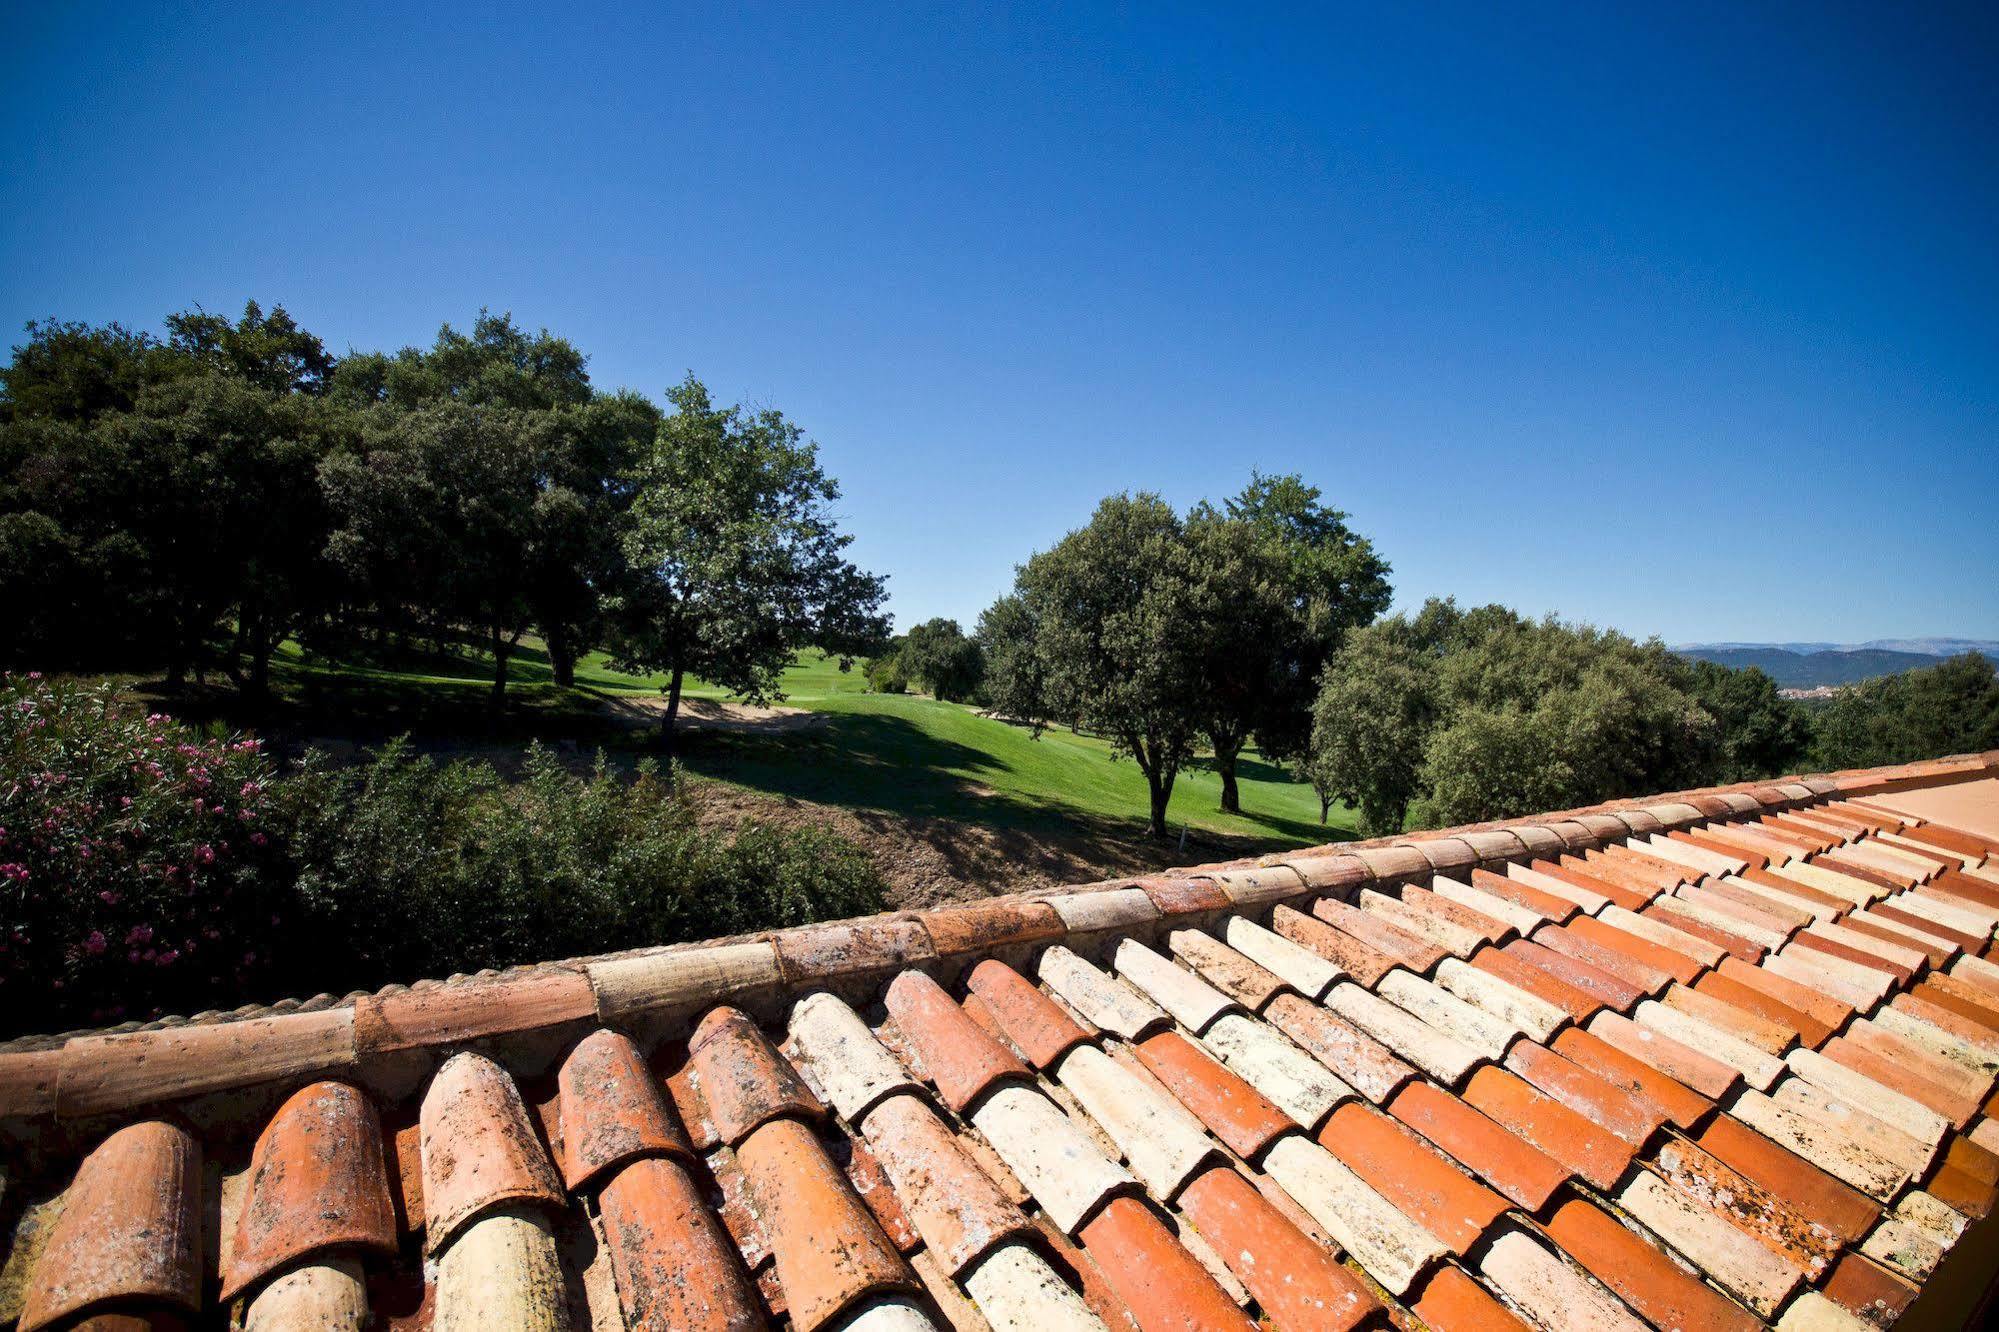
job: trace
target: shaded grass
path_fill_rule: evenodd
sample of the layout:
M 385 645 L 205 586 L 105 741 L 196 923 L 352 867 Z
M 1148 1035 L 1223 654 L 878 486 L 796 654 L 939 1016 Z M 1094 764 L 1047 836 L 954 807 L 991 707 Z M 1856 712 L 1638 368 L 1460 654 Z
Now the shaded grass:
M 1148 794 L 1142 772 L 1099 738 L 1052 728 L 1041 733 L 922 696 L 870 694 L 859 667 L 842 672 L 834 658 L 809 650 L 782 677 L 783 704 L 822 715 L 816 726 L 772 734 L 687 730 L 678 737 L 674 757 L 698 775 L 766 794 L 855 809 L 1044 834 L 1142 834 Z M 450 739 L 489 743 L 570 742 L 630 760 L 657 749 L 656 735 L 603 715 L 604 698 L 657 695 L 664 680 L 619 673 L 600 652 L 578 661 L 575 690 L 556 689 L 545 649 L 525 638 L 511 660 L 507 708 L 496 714 L 488 704 L 491 658 L 473 645 L 392 664 L 329 662 L 285 643 L 272 664 L 276 698 L 253 709 L 226 689 L 165 702 L 167 709 L 242 725 L 274 726 L 317 737 L 331 733 L 367 745 L 407 731 L 428 749 Z M 1326 826 L 1319 825 L 1317 794 L 1251 750 L 1238 763 L 1243 815 L 1220 811 L 1220 780 L 1209 759 L 1198 758 L 1179 775 L 1167 815 L 1172 829 L 1262 846 L 1312 844 L 1354 836 L 1354 813 L 1336 805 Z M 690 697 L 730 698 L 721 686 L 690 680 L 683 691 Z

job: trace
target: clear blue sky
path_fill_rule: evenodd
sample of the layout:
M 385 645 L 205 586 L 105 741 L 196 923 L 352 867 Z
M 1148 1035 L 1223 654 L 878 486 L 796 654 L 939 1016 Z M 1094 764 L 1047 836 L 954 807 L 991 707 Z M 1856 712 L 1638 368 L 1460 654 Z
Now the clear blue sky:
M 486 305 L 573 338 L 600 384 L 657 392 L 691 367 L 719 393 L 780 405 L 821 441 L 862 563 L 890 574 L 897 617 L 976 616 L 1026 555 L 1082 521 L 1103 493 L 1147 487 L 1180 504 L 1231 492 L 1255 468 L 1306 473 L 1392 560 L 1399 604 L 1446 592 L 1683 640 L 1999 636 L 1999 15 L 1990 5 L 1683 6 L 1671 17 L 1624 6 L 1366 6 L 1349 12 L 1162 8 L 877 13 L 873 6 L 652 9 L 285 6 L 225 15 L 208 6 L 9 5 L 0 57 L 0 328 L 47 315 L 153 326 L 171 309 L 282 303 L 337 350 L 419 344 Z

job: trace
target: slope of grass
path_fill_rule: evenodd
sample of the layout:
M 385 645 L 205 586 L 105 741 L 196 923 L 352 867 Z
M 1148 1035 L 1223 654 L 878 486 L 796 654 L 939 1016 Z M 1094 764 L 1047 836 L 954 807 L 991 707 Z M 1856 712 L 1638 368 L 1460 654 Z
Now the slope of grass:
M 870 694 L 860 668 L 841 671 L 835 658 L 804 652 L 782 678 L 783 705 L 821 714 L 817 725 L 776 734 L 683 731 L 675 757 L 703 776 L 766 793 L 848 808 L 1030 831 L 1136 834 L 1142 830 L 1148 795 L 1142 773 L 1102 739 L 1053 728 L 1036 737 L 1026 728 L 979 715 L 974 708 L 919 696 Z M 345 730 L 362 740 L 407 730 L 421 736 L 569 740 L 637 753 L 654 743 L 651 734 L 607 721 L 599 707 L 605 697 L 657 696 L 665 680 L 618 673 L 600 652 L 578 662 L 575 690 L 557 690 L 542 643 L 524 638 L 510 662 L 507 715 L 496 719 L 487 709 L 491 658 L 474 645 L 392 666 L 325 661 L 285 644 L 273 666 L 280 699 L 272 719 L 285 718 L 316 734 Z M 1168 811 L 1172 829 L 1280 845 L 1316 843 L 1352 835 L 1353 815 L 1340 806 L 1322 828 L 1315 793 L 1251 752 L 1238 765 L 1244 815 L 1219 810 L 1220 779 L 1204 758 L 1181 772 Z M 691 679 L 683 688 L 688 697 L 731 698 L 722 686 Z

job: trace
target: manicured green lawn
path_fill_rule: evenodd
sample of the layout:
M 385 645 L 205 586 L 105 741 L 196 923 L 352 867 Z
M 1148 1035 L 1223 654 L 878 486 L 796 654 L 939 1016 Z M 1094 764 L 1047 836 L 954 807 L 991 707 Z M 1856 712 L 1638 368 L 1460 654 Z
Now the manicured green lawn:
M 978 715 L 974 708 L 920 697 L 870 694 L 859 666 L 843 673 L 834 658 L 808 651 L 783 677 L 784 705 L 823 714 L 819 724 L 771 735 L 684 731 L 675 756 L 697 774 L 759 791 L 827 804 L 1007 828 L 1072 830 L 1078 822 L 1106 832 L 1131 833 L 1142 828 L 1148 798 L 1142 774 L 1101 739 L 1052 728 L 1035 738 L 1029 729 Z M 287 643 L 275 667 L 284 694 L 314 699 L 317 713 L 348 699 L 392 726 L 421 730 L 474 724 L 490 681 L 490 659 L 473 648 L 402 670 L 309 660 Z M 1280 845 L 1317 843 L 1353 835 L 1353 813 L 1336 806 L 1327 827 L 1319 826 L 1317 798 L 1310 788 L 1250 752 L 1238 765 L 1243 816 L 1219 811 L 1219 778 L 1204 759 L 1180 773 L 1169 809 L 1171 827 Z M 657 695 L 663 680 L 617 673 L 600 652 L 578 664 L 576 691 L 557 691 L 541 643 L 527 638 L 510 662 L 511 728 L 539 736 L 636 747 L 651 743 L 648 735 L 608 733 L 595 710 L 601 695 Z M 730 698 L 721 686 L 690 680 L 683 691 L 690 697 Z

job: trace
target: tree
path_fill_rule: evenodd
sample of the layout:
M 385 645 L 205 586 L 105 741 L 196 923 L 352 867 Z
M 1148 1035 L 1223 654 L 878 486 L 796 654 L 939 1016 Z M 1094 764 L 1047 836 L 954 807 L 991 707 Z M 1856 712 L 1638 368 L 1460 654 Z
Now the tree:
M 1271 477 L 1255 474 L 1247 487 L 1220 509 L 1197 505 L 1187 522 L 1204 658 L 1200 696 L 1207 710 L 1203 725 L 1221 781 L 1221 808 L 1240 813 L 1237 767 L 1240 751 L 1254 738 L 1266 756 L 1279 762 L 1301 758 L 1309 736 L 1311 705 L 1324 665 L 1349 630 L 1372 621 L 1389 604 L 1388 568 L 1368 542 L 1345 526 L 1345 515 L 1320 503 L 1320 492 L 1295 475 Z
M 1303 761 L 1308 776 L 1321 795 L 1323 822 L 1328 792 L 1358 809 L 1361 829 L 1371 835 L 1402 832 L 1410 803 L 1420 793 L 1424 750 L 1436 716 L 1431 663 L 1407 621 L 1399 617 L 1353 633 L 1328 665 L 1314 706 L 1311 744 Z
M 798 649 L 816 645 L 842 658 L 842 666 L 880 646 L 887 636 L 884 579 L 859 570 L 843 556 L 852 538 L 839 531 L 830 507 L 840 493 L 800 428 L 774 409 L 716 408 L 706 387 L 691 375 L 667 393 L 672 409 L 629 476 L 634 494 L 622 543 L 627 569 L 610 601 L 615 630 L 613 657 L 623 668 L 668 676 L 661 730 L 667 744 L 671 739 L 684 681 L 690 674 L 724 686 L 758 704 L 782 697 L 778 679 Z
M 965 636 L 955 620 L 937 617 L 917 625 L 909 631 L 899 651 L 900 663 L 906 674 L 922 683 L 936 700 L 948 702 L 967 700 L 979 686 L 983 673 L 982 652 L 977 642 Z
M 1049 717 L 1046 678 L 1038 650 L 1038 618 L 1030 600 L 1014 592 L 998 599 L 980 615 L 974 636 L 981 650 L 984 672 L 982 688 L 987 706 L 1001 717 L 1029 724 L 1038 733 Z
M 1838 692 L 1816 715 L 1813 740 L 1813 764 L 1827 769 L 1878 766 L 1937 756 L 1999 748 L 1999 676 L 1990 657 L 1968 652 L 1933 666 L 1867 681 Z
M 88 424 L 107 412 L 131 411 L 141 390 L 156 377 L 159 345 L 148 333 L 130 331 L 115 322 L 100 328 L 52 319 L 26 323 L 27 342 L 13 347 L 11 364 L 0 370 L 0 422 L 35 418 Z
M 1720 751 L 1717 765 L 1709 775 L 1713 781 L 1730 783 L 1769 777 L 1791 770 L 1802 760 L 1811 738 L 1809 722 L 1800 706 L 1782 697 L 1774 680 L 1759 668 L 1733 669 L 1706 660 L 1687 660 L 1685 686 L 1716 721 Z
M 1183 520 L 1155 494 L 1107 497 L 1098 507 L 1088 525 L 1070 533 L 1049 550 L 1033 556 L 1017 575 L 1016 591 L 1030 605 L 1036 626 L 1036 646 L 1050 712 L 1109 738 L 1115 754 L 1135 760 L 1149 788 L 1149 828 L 1154 836 L 1166 837 L 1166 810 L 1178 771 L 1190 756 L 1200 727 L 1200 666 L 1194 631 L 1197 626 L 1189 552 Z

